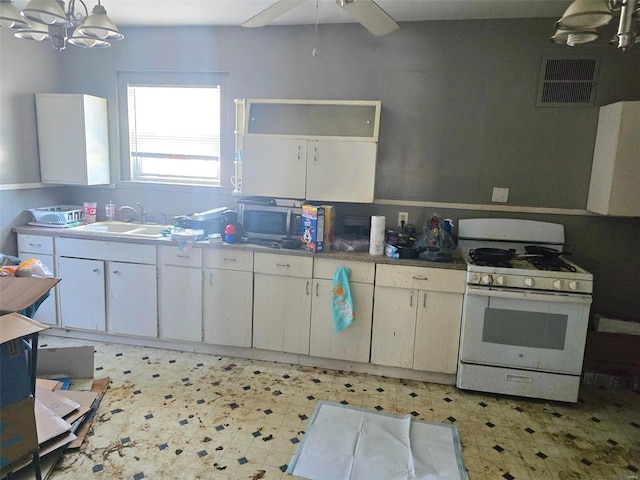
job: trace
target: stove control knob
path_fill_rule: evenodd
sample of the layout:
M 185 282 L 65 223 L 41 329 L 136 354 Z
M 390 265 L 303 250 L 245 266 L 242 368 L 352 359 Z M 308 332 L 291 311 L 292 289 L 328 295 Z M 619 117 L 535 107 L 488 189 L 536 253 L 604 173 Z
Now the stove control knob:
M 492 279 L 491 275 L 482 275 L 480 282 L 482 284 L 489 285 L 492 283 Z
M 553 286 L 554 288 L 559 290 L 562 289 L 562 280 L 556 280 L 554 281 L 553 282 Z
M 534 279 L 530 277 L 526 277 L 523 282 L 525 286 L 529 287 L 533 287 L 535 283 Z
M 503 286 L 506 282 L 505 281 L 505 277 L 501 275 L 499 276 L 497 276 L 495 280 L 496 284 Z
M 572 290 L 577 290 L 578 288 L 578 282 L 574 281 L 570 281 L 569 284 L 569 289 Z

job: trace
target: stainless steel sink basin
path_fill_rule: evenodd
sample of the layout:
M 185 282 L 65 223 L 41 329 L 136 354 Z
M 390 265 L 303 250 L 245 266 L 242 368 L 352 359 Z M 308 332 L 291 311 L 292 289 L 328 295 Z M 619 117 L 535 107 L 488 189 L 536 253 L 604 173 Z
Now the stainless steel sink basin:
M 107 221 L 103 222 L 97 222 L 72 228 L 69 230 L 78 231 L 85 233 L 90 233 L 111 235 L 118 236 L 131 236 L 136 237 L 159 238 L 163 236 L 161 232 L 166 229 L 170 229 L 171 225 L 148 224 L 144 224 L 128 222 L 112 221 Z

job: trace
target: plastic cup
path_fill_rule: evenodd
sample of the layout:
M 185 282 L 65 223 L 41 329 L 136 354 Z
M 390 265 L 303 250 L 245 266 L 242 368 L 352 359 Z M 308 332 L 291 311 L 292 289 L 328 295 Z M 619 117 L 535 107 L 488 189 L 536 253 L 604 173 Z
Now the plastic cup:
M 94 223 L 96 220 L 97 202 L 84 202 L 84 209 L 86 217 L 87 223 Z

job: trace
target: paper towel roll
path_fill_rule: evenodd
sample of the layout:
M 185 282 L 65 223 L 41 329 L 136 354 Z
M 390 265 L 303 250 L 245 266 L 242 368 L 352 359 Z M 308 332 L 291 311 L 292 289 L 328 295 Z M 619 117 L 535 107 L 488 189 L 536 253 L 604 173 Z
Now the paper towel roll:
M 383 216 L 372 216 L 371 219 L 370 244 L 369 253 L 372 255 L 383 255 L 384 251 L 385 230 L 386 222 L 386 218 Z

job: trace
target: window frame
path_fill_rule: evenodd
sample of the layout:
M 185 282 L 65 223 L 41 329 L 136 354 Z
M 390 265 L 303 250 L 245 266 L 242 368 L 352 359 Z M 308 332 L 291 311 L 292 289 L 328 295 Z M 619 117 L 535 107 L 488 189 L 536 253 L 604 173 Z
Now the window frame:
M 230 128 L 229 121 L 230 104 L 229 87 L 229 74 L 221 72 L 117 72 L 118 131 L 119 135 L 119 181 L 137 184 L 152 184 L 169 186 L 174 185 L 201 186 L 216 188 L 227 186 L 225 180 L 233 174 L 233 146 L 233 140 L 229 132 Z M 129 128 L 128 96 L 127 84 L 157 86 L 218 86 L 220 90 L 220 152 L 219 167 L 220 173 L 219 184 L 207 181 L 171 181 L 160 179 L 135 179 L 132 174 L 134 167 L 131 162 Z

